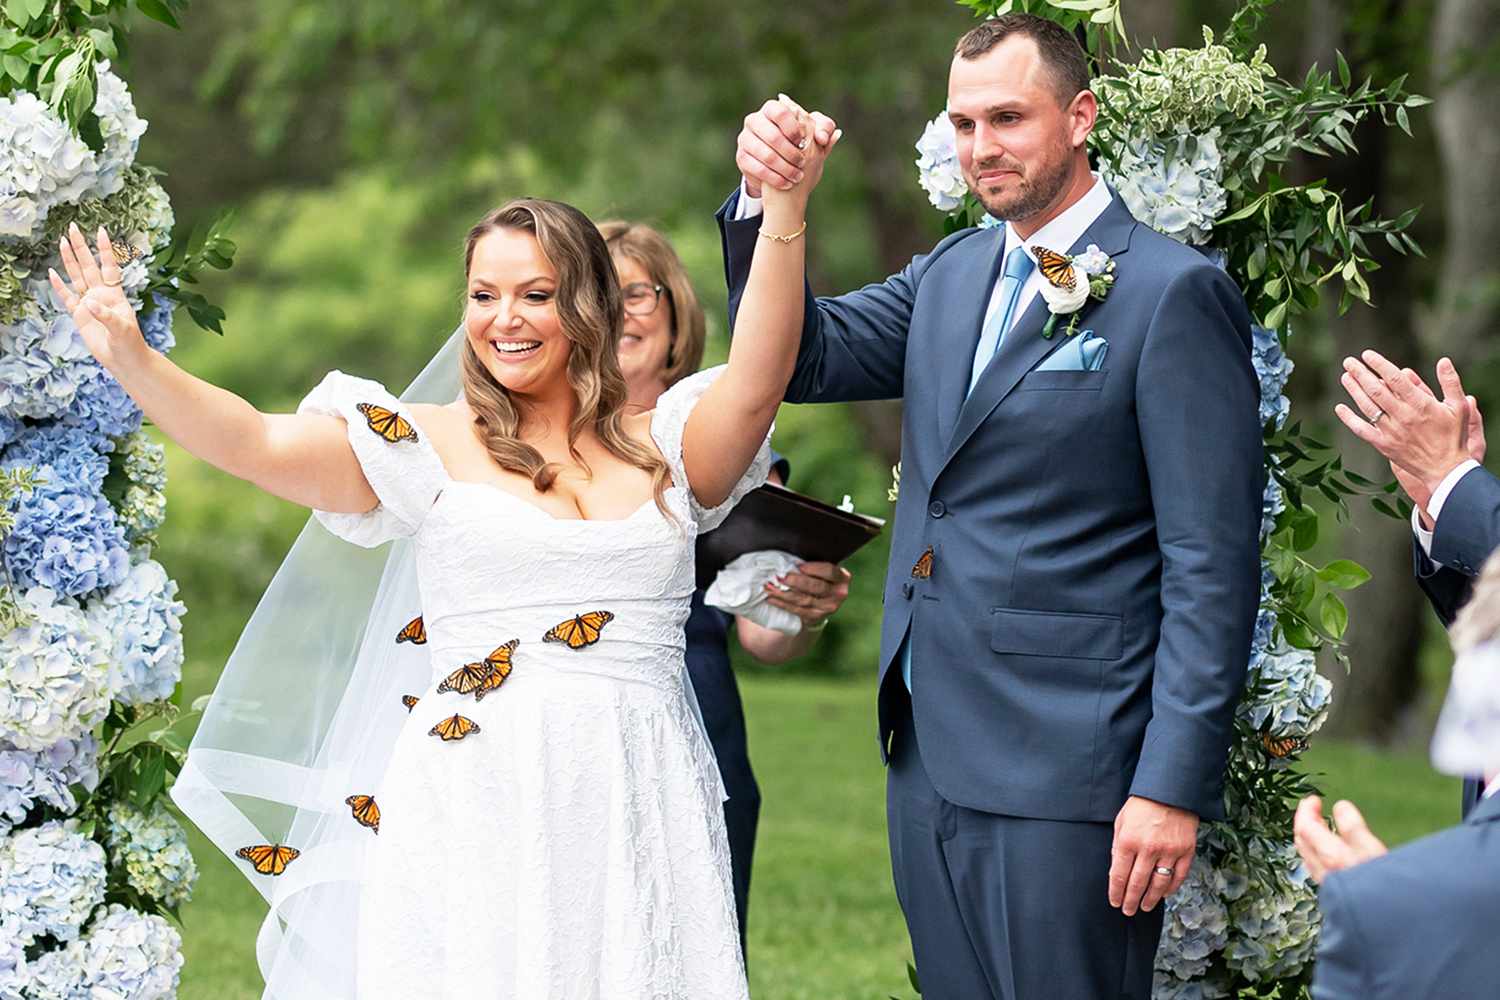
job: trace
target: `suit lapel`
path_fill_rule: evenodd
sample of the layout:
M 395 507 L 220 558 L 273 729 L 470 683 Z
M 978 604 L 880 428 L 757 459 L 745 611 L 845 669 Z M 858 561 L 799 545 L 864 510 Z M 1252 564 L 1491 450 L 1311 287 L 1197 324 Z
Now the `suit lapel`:
M 964 304 L 955 309 L 951 339 L 953 346 L 945 363 L 939 363 L 937 407 L 939 441 L 947 443 L 957 421 L 972 370 L 972 362 L 982 330 L 985 313 L 1001 268 L 1006 232 L 1005 227 L 996 227 L 988 233 L 965 242 L 975 244 L 973 260 L 961 269 L 963 288 L 954 290 L 955 299 Z M 980 290 L 978 295 L 973 294 L 976 284 Z
M 945 467 L 985 420 L 1028 372 L 1064 342 L 1060 333 L 1049 340 L 1040 336 L 1049 314 L 1044 298 L 1038 293 L 1006 334 L 999 350 L 966 400 L 962 400 L 962 386 L 956 391 L 961 403 L 943 462 Z M 1117 196 L 1068 251 L 1069 255 L 1080 253 L 1092 242 L 1114 259 L 1128 252 L 1131 232 L 1137 224 Z M 972 348 L 967 357 L 972 361 Z
M 1500 792 L 1482 799 L 1471 808 L 1464 822 L 1474 824 L 1500 819 Z

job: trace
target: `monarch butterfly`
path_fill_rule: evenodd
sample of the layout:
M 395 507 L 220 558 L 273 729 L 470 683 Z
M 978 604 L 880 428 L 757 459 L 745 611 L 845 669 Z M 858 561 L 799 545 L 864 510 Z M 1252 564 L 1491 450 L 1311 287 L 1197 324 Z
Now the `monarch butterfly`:
M 428 642 L 423 615 L 419 615 L 408 623 L 401 629 L 396 638 L 396 643 L 410 642 L 414 645 L 421 645 Z
M 593 644 L 599 640 L 603 627 L 614 619 L 615 615 L 609 611 L 599 610 L 580 615 L 559 624 L 545 634 L 544 641 L 564 643 L 571 649 L 577 650 Z
M 1071 258 L 1039 245 L 1033 245 L 1031 249 L 1039 264 L 1042 274 L 1053 286 L 1071 291 L 1076 288 L 1077 278 Z
M 1308 741 L 1306 737 L 1298 736 L 1274 737 L 1268 732 L 1262 732 L 1260 736 L 1262 744 L 1266 752 L 1271 756 L 1278 759 L 1283 759 L 1302 752 L 1308 748 Z
M 354 820 L 361 825 L 371 829 L 378 834 L 380 818 L 380 811 L 373 796 L 356 794 L 347 797 L 345 803 L 350 806 Z
M 256 872 L 263 875 L 278 876 L 284 872 L 289 864 L 300 856 L 300 851 L 294 848 L 279 844 L 242 847 L 235 852 L 237 857 L 251 862 Z
M 420 699 L 416 696 L 408 694 L 402 696 L 401 700 L 402 704 L 406 707 L 409 712 L 416 706 Z
M 136 260 L 142 259 L 145 255 L 145 251 L 127 240 L 111 241 L 111 247 L 113 255 L 118 266 L 124 267 Z
M 481 701 L 490 693 L 499 688 L 512 672 L 512 656 L 520 641 L 514 639 L 495 650 L 486 658 L 485 663 L 490 669 L 488 675 L 481 683 L 475 694 L 476 701 Z
M 357 404 L 356 409 L 364 415 L 371 430 L 388 442 L 393 444 L 405 440 L 415 443 L 418 439 L 417 431 L 407 420 L 394 411 L 378 405 L 364 402 Z
M 918 559 L 912 570 L 911 577 L 919 579 L 927 579 L 931 577 L 934 563 L 934 550 L 929 546 Z
M 465 664 L 447 676 L 436 689 L 438 693 L 453 691 L 461 695 L 467 695 L 476 691 L 492 671 L 486 660 Z
M 440 721 L 429 730 L 429 735 L 437 736 L 446 742 L 461 740 L 471 734 L 480 732 L 480 728 L 477 723 L 461 715 L 456 714 Z

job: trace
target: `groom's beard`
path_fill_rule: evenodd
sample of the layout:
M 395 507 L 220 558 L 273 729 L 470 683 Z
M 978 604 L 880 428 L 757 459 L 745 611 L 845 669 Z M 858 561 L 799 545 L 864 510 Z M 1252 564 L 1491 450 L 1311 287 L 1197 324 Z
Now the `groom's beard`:
M 1019 221 L 1035 216 L 1053 204 L 1068 185 L 1072 170 L 1068 149 L 1064 149 L 1057 159 L 1038 165 L 1036 174 L 1021 172 L 1016 189 L 1007 194 L 985 192 L 970 178 L 969 186 L 991 216 L 1002 221 Z M 1025 166 L 1002 158 L 973 164 L 974 177 L 985 170 L 996 168 L 1025 171 Z

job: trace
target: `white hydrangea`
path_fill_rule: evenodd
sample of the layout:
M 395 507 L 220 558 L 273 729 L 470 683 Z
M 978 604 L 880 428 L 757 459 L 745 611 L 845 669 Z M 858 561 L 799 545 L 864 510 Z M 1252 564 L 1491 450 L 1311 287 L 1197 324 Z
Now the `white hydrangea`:
M 65 813 L 72 813 L 76 807 L 71 785 L 80 784 L 88 791 L 93 791 L 99 780 L 97 752 L 98 746 L 92 734 L 85 734 L 81 739 L 60 741 L 47 749 L 36 751 L 18 749 L 0 739 L 0 836 L 9 833 L 12 827 L 23 822 L 31 810 L 39 804 L 46 804 Z
M 61 740 L 78 738 L 103 720 L 109 709 L 111 697 L 108 636 L 99 633 L 87 616 L 70 602 L 58 600 L 53 590 L 36 586 L 20 596 L 18 602 L 30 619 L 27 624 L 0 637 L 0 737 L 19 749 L 38 750 L 49 748 Z
M 103 902 L 107 877 L 105 848 L 79 833 L 77 820 L 54 821 L 13 833 L 0 842 L 0 911 L 15 919 L 19 926 L 17 933 L 28 944 L 41 935 L 49 935 L 61 941 L 73 941 L 92 911 Z
M 170 1000 L 176 996 L 183 960 L 180 934 L 163 918 L 134 911 L 114 903 L 91 926 L 86 936 L 62 949 L 45 954 L 34 963 L 34 981 L 28 992 L 28 1000 Z
M 177 906 L 189 900 L 198 873 L 185 830 L 165 806 L 159 800 L 149 812 L 143 812 L 127 802 L 116 802 L 110 809 L 107 822 L 107 838 L 110 851 L 117 864 L 123 861 L 128 881 L 139 892 L 168 906 Z
M 125 182 L 125 172 L 134 162 L 140 139 L 149 124 L 138 116 L 128 88 L 124 81 L 110 70 L 109 61 L 103 61 L 98 64 L 97 90 L 94 111 L 100 122 L 100 130 L 104 140 L 104 149 L 98 158 L 98 178 L 92 193 L 101 198 L 118 192 Z
M 920 155 L 915 162 L 919 172 L 919 182 L 928 195 L 931 204 L 940 211 L 950 211 L 960 206 L 968 189 L 957 158 L 954 127 L 945 110 L 928 123 L 915 147 Z
M 26 417 L 44 419 L 61 415 L 73 401 L 80 385 L 97 366 L 71 317 L 55 298 L 49 285 L 45 281 L 27 280 L 22 285 L 29 306 L 15 325 L 0 325 L 0 413 L 13 418 Z
M 1158 141 L 1136 139 L 1120 148 L 1118 164 L 1103 162 L 1103 176 L 1117 191 L 1132 215 L 1140 222 L 1182 243 L 1200 244 L 1208 241 L 1215 221 L 1227 208 L 1228 196 L 1222 185 L 1222 160 L 1218 146 L 1217 129 L 1199 136 L 1181 135 Z
M 53 206 L 78 200 L 95 186 L 98 175 L 95 155 L 38 96 L 26 91 L 18 91 L 7 97 L 0 97 L 0 177 L 5 178 L 5 188 L 0 191 L 0 237 L 27 239 L 34 237 Z
M 1242 702 L 1237 712 L 1257 731 L 1267 731 L 1276 736 L 1308 737 L 1320 729 L 1326 719 L 1331 699 L 1332 683 L 1318 672 L 1313 652 L 1279 644 L 1256 663 L 1252 664 L 1247 683 L 1252 688 L 1264 688 Z
M 128 705 L 163 700 L 170 697 L 180 678 L 184 655 L 180 618 L 187 610 L 183 603 L 174 599 L 179 587 L 160 564 L 148 558 L 132 566 L 126 579 L 85 608 L 96 630 L 112 639 L 110 659 L 110 688 L 116 700 Z
M 23 1000 L 22 988 L 28 984 L 30 976 L 18 919 L 15 915 L 0 913 L 0 1000 Z

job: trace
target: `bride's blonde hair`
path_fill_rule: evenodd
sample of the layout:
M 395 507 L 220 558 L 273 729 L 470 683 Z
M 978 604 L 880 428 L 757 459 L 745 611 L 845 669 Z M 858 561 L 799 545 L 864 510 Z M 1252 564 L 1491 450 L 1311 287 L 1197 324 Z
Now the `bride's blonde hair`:
M 506 229 L 530 232 L 557 273 L 557 290 L 553 300 L 563 332 L 572 344 L 566 373 L 578 405 L 568 432 L 569 451 L 586 472 L 589 466 L 574 446 L 579 436 L 591 428 L 607 452 L 653 475 L 655 505 L 670 517 L 662 498 L 671 476 L 663 458 L 624 431 L 622 417 L 628 394 L 616 353 L 623 326 L 623 303 L 613 260 L 598 229 L 582 212 L 564 203 L 542 199 L 518 198 L 488 213 L 468 233 L 465 250 L 465 276 L 469 274 L 476 242 L 492 231 Z M 555 483 L 559 468 L 518 437 L 521 415 L 506 389 L 495 380 L 476 354 L 472 342 L 465 338 L 462 354 L 462 387 L 487 451 L 502 468 L 530 476 L 538 492 L 547 493 Z

